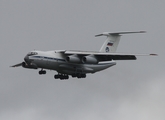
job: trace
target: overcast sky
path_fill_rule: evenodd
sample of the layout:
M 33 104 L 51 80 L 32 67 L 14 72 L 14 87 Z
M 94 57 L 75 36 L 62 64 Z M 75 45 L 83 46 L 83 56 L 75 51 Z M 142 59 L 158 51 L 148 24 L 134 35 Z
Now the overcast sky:
M 0 0 L 0 52 L 1 56 L 0 69 L 1 73 L 0 78 L 0 119 L 3 120 L 74 120 L 160 120 L 165 120 L 165 65 L 165 56 L 164 52 L 165 44 L 165 13 L 165 0 L 94 0 L 46 0 Z M 57 49 L 98 51 L 106 38 L 102 37 L 95 38 L 94 35 L 107 31 L 111 32 L 126 31 L 137 31 L 139 30 L 147 30 L 146 34 L 139 34 L 123 35 L 119 44 L 117 52 L 134 53 L 158 53 L 159 57 L 140 57 L 135 61 L 117 61 L 117 65 L 95 74 L 90 74 L 84 79 L 71 78 L 66 81 L 54 80 L 55 71 L 47 71 L 46 75 L 38 76 L 38 70 L 30 70 L 22 68 L 11 68 L 8 66 L 22 62 L 25 55 L 32 50 L 55 50 Z

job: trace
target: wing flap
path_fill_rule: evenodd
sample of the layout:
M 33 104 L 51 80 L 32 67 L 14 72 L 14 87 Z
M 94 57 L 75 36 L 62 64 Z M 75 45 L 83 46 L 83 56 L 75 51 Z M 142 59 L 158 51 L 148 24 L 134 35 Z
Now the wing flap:
M 135 55 L 105 55 L 107 56 L 101 55 L 96 55 L 97 59 L 100 61 L 105 61 L 118 60 L 136 60 L 137 59 Z

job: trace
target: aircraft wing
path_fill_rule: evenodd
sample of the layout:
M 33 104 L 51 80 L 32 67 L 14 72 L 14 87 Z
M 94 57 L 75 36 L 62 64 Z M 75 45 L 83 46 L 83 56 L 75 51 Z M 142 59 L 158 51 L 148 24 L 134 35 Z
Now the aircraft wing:
M 73 55 L 75 54 L 79 56 L 83 56 L 94 55 L 99 61 L 103 61 L 116 60 L 135 60 L 137 59 L 136 56 L 154 56 L 157 54 L 133 54 L 119 53 L 112 53 L 98 52 L 83 51 L 65 51 L 65 53 L 63 54 L 69 55 Z
M 12 67 L 18 67 L 22 66 L 22 63 L 20 63 L 15 65 L 9 66 Z

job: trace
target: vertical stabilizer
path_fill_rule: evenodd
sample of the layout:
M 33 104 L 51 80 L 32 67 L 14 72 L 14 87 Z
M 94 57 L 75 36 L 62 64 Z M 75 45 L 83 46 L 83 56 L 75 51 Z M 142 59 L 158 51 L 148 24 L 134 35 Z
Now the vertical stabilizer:
M 137 32 L 121 32 L 113 33 L 105 32 L 101 34 L 95 35 L 96 37 L 101 36 L 107 36 L 107 38 L 103 44 L 99 52 L 113 52 L 111 53 L 116 52 L 118 45 L 119 44 L 121 35 L 119 34 L 124 34 L 139 33 L 145 33 L 145 31 L 139 31 Z
M 102 46 L 100 50 L 100 52 L 116 52 L 120 39 L 120 35 L 108 35 L 107 38 Z

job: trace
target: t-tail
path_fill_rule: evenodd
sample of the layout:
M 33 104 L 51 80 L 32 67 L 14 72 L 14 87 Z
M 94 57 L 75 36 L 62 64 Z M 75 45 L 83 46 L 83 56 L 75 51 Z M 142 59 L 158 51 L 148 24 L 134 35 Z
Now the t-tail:
M 107 38 L 103 44 L 99 52 L 112 52 L 110 53 L 116 52 L 118 45 L 120 41 L 120 38 L 122 34 L 126 34 L 139 33 L 145 33 L 145 31 L 138 31 L 136 32 L 119 32 L 113 33 L 105 32 L 101 34 L 95 35 L 95 37 L 102 36 L 107 36 Z

